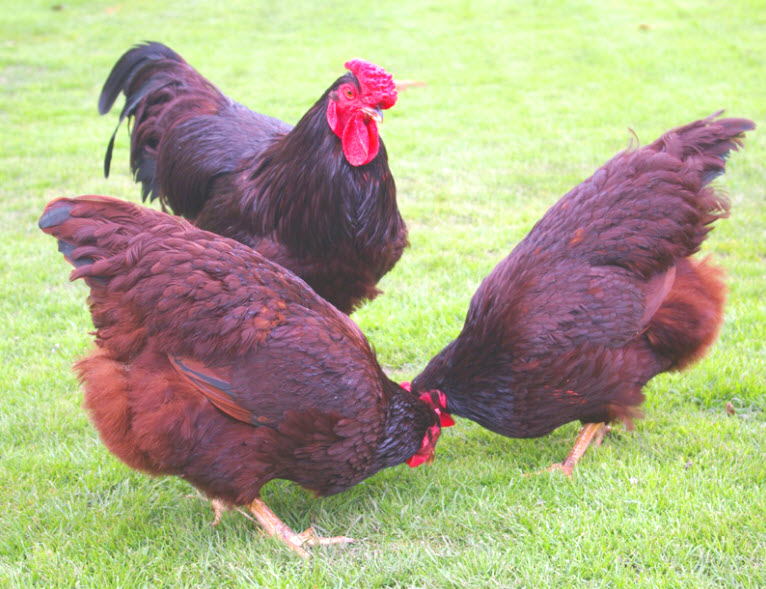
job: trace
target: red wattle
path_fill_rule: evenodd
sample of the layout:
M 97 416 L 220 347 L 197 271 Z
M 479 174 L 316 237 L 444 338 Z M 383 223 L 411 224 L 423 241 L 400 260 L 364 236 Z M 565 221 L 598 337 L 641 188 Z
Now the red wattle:
M 428 459 L 427 455 L 417 453 L 405 462 L 410 468 L 415 468 L 426 462 Z
M 379 144 L 377 125 L 374 120 L 365 120 L 365 115 L 361 112 L 355 112 L 347 122 L 341 138 L 343 151 L 346 158 L 351 165 L 356 166 L 365 165 L 375 158 L 378 152 Z M 328 120 L 329 118 L 329 108 L 328 110 Z

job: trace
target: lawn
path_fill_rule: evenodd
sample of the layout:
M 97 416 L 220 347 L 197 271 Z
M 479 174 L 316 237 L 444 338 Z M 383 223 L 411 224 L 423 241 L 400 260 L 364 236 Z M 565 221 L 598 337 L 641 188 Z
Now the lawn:
M 180 2 L 0 1 L 0 313 L 3 328 L 0 347 L 0 585 L 6 587 L 623 587 L 766 587 L 766 358 L 763 333 L 766 316 L 766 138 L 766 11 L 761 0 L 684 0 L 499 2 L 495 0 L 403 2 Z M 383 65 L 399 79 L 425 83 L 403 91 L 382 128 L 412 246 L 381 285 L 386 293 L 354 314 L 392 378 L 411 378 L 460 330 L 471 295 L 485 275 L 521 239 L 548 207 L 636 136 L 645 144 L 667 129 L 723 109 L 759 124 L 717 183 L 732 199 L 732 217 L 719 223 L 703 248 L 729 272 L 730 294 L 722 336 L 707 358 L 685 373 L 657 376 L 646 389 L 645 417 L 632 433 L 617 425 L 601 447 L 588 453 L 571 480 L 556 474 L 522 477 L 564 457 L 578 429 L 574 423 L 537 440 L 506 440 L 462 419 L 442 436 L 431 468 L 392 468 L 337 496 L 316 500 L 291 483 L 276 480 L 264 488 L 264 500 L 295 530 L 313 524 L 322 534 L 354 536 L 359 542 L 344 548 L 317 550 L 305 563 L 235 512 L 213 529 L 211 509 L 179 478 L 153 479 L 130 470 L 105 450 L 81 407 L 82 394 L 69 367 L 92 346 L 85 285 L 68 283 L 69 267 L 35 223 L 46 201 L 59 195 L 99 193 L 140 201 L 129 173 L 127 132 L 119 132 L 110 178 L 103 179 L 102 157 L 118 115 L 97 116 L 97 95 L 114 61 L 132 44 L 147 39 L 166 42 L 233 98 L 266 113 L 295 123 L 342 71 L 343 61 L 359 55 Z

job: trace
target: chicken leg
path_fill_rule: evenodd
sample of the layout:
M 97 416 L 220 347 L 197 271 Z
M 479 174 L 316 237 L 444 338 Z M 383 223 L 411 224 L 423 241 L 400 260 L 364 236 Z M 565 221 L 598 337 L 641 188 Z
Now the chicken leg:
M 293 530 L 283 523 L 265 503 L 262 499 L 257 498 L 247 507 L 267 534 L 278 537 L 300 556 L 308 559 L 309 553 L 302 547 L 306 545 L 311 546 L 353 542 L 352 538 L 340 536 L 327 538 L 318 536 L 312 527 L 297 535 Z
M 607 430 L 606 423 L 586 423 L 581 429 L 579 434 L 572 449 L 563 462 L 551 465 L 547 470 L 552 471 L 559 470 L 569 477 L 571 477 L 575 466 L 584 454 L 592 442 L 596 445 L 600 445 Z
M 214 512 L 214 521 L 210 523 L 212 526 L 216 526 L 220 523 L 222 515 L 228 508 L 225 502 L 218 499 L 211 499 L 210 502 L 212 508 Z

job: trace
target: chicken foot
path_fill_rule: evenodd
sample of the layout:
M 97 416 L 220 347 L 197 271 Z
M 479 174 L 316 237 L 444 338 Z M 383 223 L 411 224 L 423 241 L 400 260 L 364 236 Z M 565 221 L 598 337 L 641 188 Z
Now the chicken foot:
M 600 423 L 586 423 L 581 429 L 572 449 L 563 462 L 553 464 L 546 471 L 554 471 L 559 470 L 569 477 L 571 477 L 575 466 L 579 461 L 587 450 L 591 443 L 598 445 L 602 443 L 604 435 L 608 432 L 606 424 L 602 422 Z
M 295 533 L 274 514 L 261 499 L 256 499 L 249 507 L 255 518 L 242 509 L 236 508 L 243 516 L 260 524 L 269 535 L 277 535 L 299 554 L 305 558 L 309 554 L 300 547 L 304 545 L 310 546 L 327 545 L 354 542 L 352 538 L 342 536 L 334 537 L 322 537 L 311 527 L 299 534 Z M 227 503 L 218 499 L 211 499 L 210 503 L 214 513 L 214 521 L 210 524 L 215 527 L 220 523 L 222 516 L 230 507 Z M 253 505 L 257 502 L 261 502 L 257 508 L 265 513 L 267 524 L 253 510 Z M 286 530 L 287 539 L 279 530 Z M 197 495 L 199 499 L 205 500 L 203 496 Z M 296 538 L 298 549 L 296 549 Z
M 296 534 L 291 528 L 282 522 L 266 504 L 262 499 L 257 498 L 247 507 L 267 534 L 278 537 L 300 556 L 307 559 L 309 554 L 303 547 L 304 545 L 311 546 L 354 542 L 352 538 L 340 536 L 327 538 L 318 536 L 313 528 L 309 528 L 300 534 Z

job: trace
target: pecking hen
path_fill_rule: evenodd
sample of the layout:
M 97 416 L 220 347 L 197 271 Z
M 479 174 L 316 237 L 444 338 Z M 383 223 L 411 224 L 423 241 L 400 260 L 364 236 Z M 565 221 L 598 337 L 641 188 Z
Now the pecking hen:
M 196 226 L 240 241 L 303 278 L 321 296 L 347 314 L 365 300 L 373 299 L 379 292 L 375 285 L 397 262 L 408 244 L 406 227 L 397 206 L 395 182 L 388 165 L 386 149 L 377 131 L 383 110 L 393 107 L 398 96 L 391 76 L 380 67 L 361 59 L 352 59 L 344 65 L 350 71 L 335 81 L 294 127 L 279 120 L 253 111 L 225 96 L 174 51 L 158 42 L 137 45 L 119 58 L 104 85 L 99 101 L 99 113 L 108 113 L 121 91 L 127 98 L 105 156 L 105 173 L 108 177 L 116 132 L 124 118 L 133 119 L 130 163 L 136 179 L 142 183 L 143 198 L 159 199 L 164 206 L 192 221 Z
M 278 519 L 259 497 L 262 486 L 272 479 L 289 479 L 321 496 L 341 492 L 380 470 L 407 461 L 411 467 L 432 459 L 441 424 L 450 425 L 439 394 L 417 397 L 386 378 L 367 340 L 353 321 L 315 294 L 304 282 L 245 245 L 192 226 L 185 220 L 109 197 L 85 196 L 49 202 L 38 224 L 58 241 L 59 249 L 75 268 L 70 279 L 82 278 L 90 289 L 90 310 L 95 328 L 96 350 L 75 365 L 85 390 L 85 405 L 107 448 L 130 467 L 155 475 L 179 475 L 214 500 L 217 518 L 222 505 L 247 505 L 264 529 L 305 557 L 304 545 L 348 541 L 344 538 L 319 539 L 311 530 L 297 535 Z
M 603 434 L 603 423 L 620 418 L 630 426 L 644 398 L 642 388 L 654 376 L 665 371 L 682 369 L 701 357 L 715 340 L 722 322 L 726 291 L 722 270 L 706 259 L 693 258 L 716 220 L 729 215 L 729 201 L 707 184 L 723 172 L 729 151 L 740 148 L 745 131 L 755 128 L 750 120 L 728 118 L 715 120 L 715 115 L 670 131 L 650 145 L 621 152 L 552 207 L 511 254 L 496 266 L 473 296 L 461 334 L 429 362 L 428 366 L 412 383 L 413 392 L 441 391 L 446 394 L 448 412 L 473 420 L 499 434 L 519 438 L 541 436 L 566 423 L 579 419 L 585 425 L 572 452 L 562 464 L 552 466 L 569 473 L 594 436 Z

